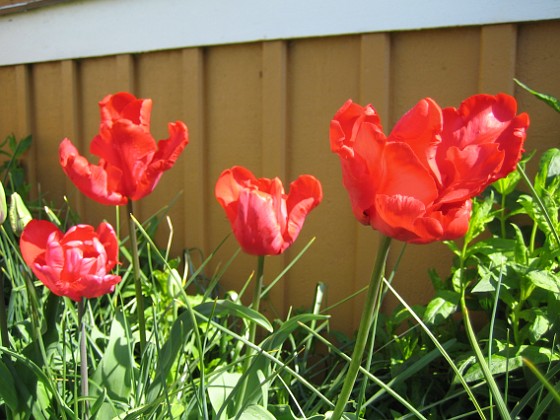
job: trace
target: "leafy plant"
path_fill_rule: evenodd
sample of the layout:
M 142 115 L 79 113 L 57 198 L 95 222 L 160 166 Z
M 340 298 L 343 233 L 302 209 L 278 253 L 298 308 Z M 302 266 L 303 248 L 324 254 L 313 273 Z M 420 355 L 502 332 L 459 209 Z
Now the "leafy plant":
M 205 418 L 228 419 L 322 419 L 330 417 L 349 370 L 354 339 L 330 330 L 330 308 L 323 308 L 324 284 L 319 284 L 310 306 L 288 314 L 285 319 L 268 319 L 253 305 L 244 304 L 244 292 L 253 282 L 262 299 L 295 263 L 305 263 L 305 253 L 312 241 L 266 286 L 256 282 L 265 279 L 261 265 L 256 277 L 249 273 L 242 291 L 224 291 L 221 281 L 238 252 L 211 273 L 215 251 L 205 258 L 194 249 L 176 257 L 152 240 L 161 222 L 167 220 L 167 206 L 144 222 L 131 218 L 136 233 L 136 257 L 131 251 L 132 237 L 119 238 L 122 263 L 117 272 L 123 278 L 113 293 L 87 301 L 83 315 L 68 298 L 56 297 L 36 281 L 20 255 L 17 236 L 7 223 L 0 226 L 0 246 L 3 314 L 0 354 L 0 415 L 12 419 L 47 418 L 192 419 Z M 469 229 L 463 240 L 445 242 L 455 258 L 449 273 L 430 272 L 435 296 L 425 305 L 409 306 L 390 285 L 397 266 L 387 278 L 380 277 L 382 295 L 393 292 L 402 303 L 392 314 L 377 314 L 365 350 L 366 356 L 358 367 L 358 379 L 351 391 L 344 418 L 540 418 L 554 415 L 559 399 L 560 352 L 558 341 L 560 318 L 560 149 L 551 149 L 541 154 L 537 172 L 530 181 L 524 168 L 531 155 L 521 162 L 518 169 L 475 200 Z M 37 218 L 46 218 L 64 230 L 78 219 L 69 207 L 53 209 L 29 202 L 21 157 L 30 146 L 30 137 L 18 142 L 11 136 L 0 145 L 7 160 L 0 166 L 7 192 L 18 192 Z M 80 393 L 80 318 L 86 326 L 89 394 Z M 138 314 L 139 298 L 145 307 L 143 328 L 146 339 L 142 346 Z M 553 97 L 537 94 L 539 98 L 555 104 Z M 138 257 L 139 271 L 134 273 L 134 258 Z M 337 304 L 345 304 L 363 289 Z

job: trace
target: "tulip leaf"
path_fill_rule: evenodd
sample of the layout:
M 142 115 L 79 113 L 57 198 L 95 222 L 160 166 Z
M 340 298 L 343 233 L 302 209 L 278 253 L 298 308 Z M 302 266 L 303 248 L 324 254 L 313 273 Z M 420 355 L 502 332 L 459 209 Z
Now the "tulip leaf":
M 32 137 L 33 136 L 29 135 L 28 136 L 18 142 L 17 141 L 14 143 L 10 142 L 10 148 L 12 149 L 13 153 L 12 159 L 17 159 L 21 158 L 24 153 L 30 148 L 32 141 Z M 14 139 L 15 141 L 15 137 L 13 137 Z
M 267 410 L 263 407 L 259 405 L 253 404 L 248 407 L 244 410 L 242 414 L 242 418 L 248 420 L 275 420 L 276 418 Z
M 515 262 L 525 265 L 529 262 L 528 261 L 529 251 L 525 243 L 524 237 L 522 232 L 518 225 L 512 224 L 515 234 Z
M 546 103 L 556 111 L 560 113 L 560 101 L 556 98 L 550 95 L 538 92 L 528 87 L 528 86 L 516 79 L 513 80 L 524 89 L 539 99 Z
M 538 287 L 552 292 L 556 294 L 560 294 L 560 276 L 556 275 L 550 270 L 533 270 L 528 272 L 526 276 L 529 281 L 534 285 Z
M 179 352 L 183 347 L 186 341 L 193 329 L 192 314 L 188 311 L 184 311 L 176 320 L 173 325 L 168 339 L 162 347 L 158 355 L 158 369 L 154 380 L 148 392 L 148 401 L 153 401 L 159 394 L 165 385 L 167 377 L 173 366 Z M 261 314 L 251 309 L 227 300 L 216 300 L 218 301 L 206 302 L 198 305 L 192 310 L 207 317 L 234 316 L 250 320 L 256 323 L 269 331 L 272 331 L 272 327 L 269 321 Z
M 190 313 L 187 311 L 181 314 L 174 322 L 170 332 L 169 337 L 158 353 L 157 368 L 155 378 L 148 391 L 147 401 L 154 401 L 165 386 L 168 375 L 174 363 L 179 352 L 183 347 L 193 328 L 192 318 Z
M 535 313 L 534 317 L 534 321 L 530 324 L 529 329 L 529 336 L 532 344 L 536 342 L 550 329 L 551 325 L 551 321 L 546 314 L 542 311 L 533 309 Z
M 451 315 L 456 312 L 460 298 L 460 294 L 456 292 L 448 290 L 440 290 L 435 298 L 430 302 L 426 308 L 423 319 L 426 324 L 434 324 L 441 320 L 447 319 Z
M 486 358 L 489 368 L 493 375 L 496 375 L 508 372 L 521 368 L 524 364 L 523 359 L 529 359 L 535 364 L 548 363 L 559 360 L 560 356 L 557 352 L 552 351 L 546 347 L 525 345 L 517 347 L 503 349 L 499 354 L 492 355 L 491 362 Z M 481 367 L 478 363 L 474 363 L 467 371 L 464 376 L 465 380 L 470 383 L 478 381 L 484 378 Z
M 469 244 L 472 241 L 486 229 L 486 225 L 494 219 L 493 208 L 494 200 L 494 196 L 492 193 L 481 201 L 479 200 L 473 199 L 472 212 L 468 230 L 465 236 L 465 243 Z
M 207 390 L 210 402 L 215 412 L 218 413 L 230 394 L 237 384 L 242 376 L 241 373 L 224 371 L 212 377 L 209 381 L 207 388 Z
M 0 360 L 0 375 L 2 379 L 0 382 L 0 396 L 6 405 L 13 411 L 18 411 L 18 397 L 16 391 L 14 378 L 8 368 L 4 362 Z
M 99 386 L 94 387 L 98 393 L 105 389 L 110 401 L 127 402 L 131 391 L 134 363 L 131 347 L 131 333 L 127 325 L 122 312 L 117 311 L 112 323 L 107 347 L 103 357 L 90 380 Z M 110 402 L 104 402 L 101 406 L 98 413 L 99 418 L 111 418 L 119 414 L 117 408 L 118 404 L 113 404 Z M 96 392 L 92 390 L 92 396 Z
M 502 195 L 507 195 L 512 193 L 517 185 L 521 179 L 521 174 L 517 171 L 511 171 L 507 176 L 496 181 L 492 186 Z
M 552 148 L 544 152 L 539 162 L 539 169 L 535 177 L 534 186 L 536 191 L 540 194 L 549 187 L 557 187 L 560 171 L 560 149 L 556 148 Z
M 272 332 L 273 328 L 269 321 L 260 313 L 252 309 L 228 300 L 219 300 L 214 302 L 208 302 L 201 304 L 196 307 L 196 311 L 207 316 L 214 315 L 214 316 L 225 315 L 230 315 L 249 320 L 266 329 L 267 331 Z

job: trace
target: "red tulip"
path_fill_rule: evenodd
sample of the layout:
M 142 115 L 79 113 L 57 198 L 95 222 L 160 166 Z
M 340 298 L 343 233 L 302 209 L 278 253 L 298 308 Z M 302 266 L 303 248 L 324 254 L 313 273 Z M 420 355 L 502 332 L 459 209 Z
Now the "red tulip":
M 188 143 L 188 133 L 186 125 L 179 121 L 168 124 L 169 138 L 156 143 L 150 133 L 150 116 L 152 104 L 151 99 L 139 99 L 128 93 L 119 93 L 105 97 L 99 104 L 101 117 L 99 134 L 91 141 L 90 152 L 100 158 L 97 165 L 90 164 L 78 151 L 68 138 L 64 138 L 59 147 L 59 159 L 64 171 L 82 193 L 100 203 L 108 205 L 122 205 L 127 203 L 128 199 L 137 200 L 152 192 L 164 171 L 170 169 Z
M 24 261 L 32 270 L 36 277 L 56 295 L 68 297 L 75 301 L 79 301 L 83 298 L 94 298 L 113 291 L 116 284 L 121 281 L 121 277 L 109 274 L 118 262 L 118 241 L 113 228 L 103 221 L 96 230 L 90 225 L 78 225 L 71 228 L 64 234 L 52 223 L 42 220 L 32 220 L 27 224 L 20 238 L 20 247 Z
M 411 243 L 428 243 L 433 241 L 454 239 L 465 235 L 470 220 L 471 198 L 482 192 L 488 185 L 513 171 L 521 157 L 529 119 L 525 113 L 516 116 L 517 106 L 515 99 L 509 95 L 499 94 L 495 96 L 476 95 L 465 100 L 458 109 L 448 108 L 442 109 L 430 98 L 423 99 L 400 119 L 388 137 L 384 135 L 378 115 L 371 105 L 363 107 L 348 100 L 336 114 L 330 124 L 330 138 L 331 150 L 340 156 L 344 185 L 350 196 L 353 211 L 357 219 L 388 236 Z
M 224 209 L 229 220 L 236 238 L 245 252 L 254 255 L 274 255 L 283 253 L 296 239 L 302 228 L 306 215 L 322 201 L 322 190 L 320 182 L 314 177 L 310 175 L 303 175 L 291 183 L 289 193 L 285 194 L 281 181 L 277 178 L 272 179 L 262 178 L 258 179 L 248 170 L 238 165 L 221 173 L 215 188 L 215 195 L 218 201 Z

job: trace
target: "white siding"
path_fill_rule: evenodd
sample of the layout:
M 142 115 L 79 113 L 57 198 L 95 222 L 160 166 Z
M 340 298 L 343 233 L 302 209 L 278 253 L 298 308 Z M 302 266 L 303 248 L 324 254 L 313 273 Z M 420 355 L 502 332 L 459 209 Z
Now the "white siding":
M 560 18 L 560 0 L 479 0 L 461 1 L 439 0 L 361 0 L 350 1 L 330 0 L 86 0 L 70 2 L 26 12 L 0 17 L 0 65 L 160 50 L 194 46 L 214 45 L 255 41 L 388 31 L 556 19 Z

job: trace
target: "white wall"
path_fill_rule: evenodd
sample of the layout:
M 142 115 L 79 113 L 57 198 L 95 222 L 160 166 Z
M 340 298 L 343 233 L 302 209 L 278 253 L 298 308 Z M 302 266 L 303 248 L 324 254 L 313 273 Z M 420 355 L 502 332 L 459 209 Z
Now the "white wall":
M 4 65 L 167 49 L 265 40 L 323 36 L 369 32 L 430 28 L 555 19 L 560 18 L 560 0 L 554 0 L 357 0 L 353 1 L 335 0 L 81 0 L 0 17 L 0 65 Z

